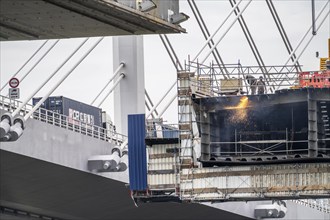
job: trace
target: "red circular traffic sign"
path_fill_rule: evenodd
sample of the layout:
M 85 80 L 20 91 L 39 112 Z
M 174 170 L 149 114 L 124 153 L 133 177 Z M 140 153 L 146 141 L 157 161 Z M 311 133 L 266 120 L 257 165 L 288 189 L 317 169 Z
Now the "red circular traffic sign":
M 9 86 L 12 88 L 17 88 L 19 85 L 19 80 L 16 78 L 11 78 L 9 82 Z

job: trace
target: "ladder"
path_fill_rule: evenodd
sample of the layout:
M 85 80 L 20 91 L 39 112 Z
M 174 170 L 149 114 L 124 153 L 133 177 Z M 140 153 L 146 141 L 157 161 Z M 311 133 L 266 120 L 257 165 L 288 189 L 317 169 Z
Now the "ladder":
M 181 145 L 180 150 L 180 163 L 181 168 L 187 168 L 192 165 L 193 161 L 193 151 L 192 146 L 193 142 L 192 121 L 192 114 L 191 91 L 190 77 L 194 77 L 194 73 L 190 72 L 182 71 L 178 71 L 177 76 L 178 83 L 177 89 L 178 87 L 178 109 L 179 137 Z
M 190 169 L 194 167 L 193 150 L 193 143 L 192 120 L 192 103 L 191 96 L 192 92 L 190 78 L 194 76 L 194 73 L 185 71 L 178 71 L 177 74 L 178 106 L 178 110 L 179 138 L 179 160 L 177 160 L 177 167 L 179 171 L 177 178 L 177 182 L 181 184 L 180 185 L 179 195 L 181 199 L 185 199 L 181 196 L 185 196 L 185 192 L 182 188 L 187 183 L 181 179 L 182 171 L 184 169 Z

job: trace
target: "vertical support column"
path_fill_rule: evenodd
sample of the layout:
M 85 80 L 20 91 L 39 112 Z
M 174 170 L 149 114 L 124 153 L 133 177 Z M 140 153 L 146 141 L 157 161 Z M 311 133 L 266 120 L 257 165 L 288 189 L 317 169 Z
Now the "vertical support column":
M 211 128 L 210 121 L 210 117 L 209 113 L 205 110 L 201 108 L 200 122 L 201 134 L 201 159 L 204 160 L 210 160 L 211 156 L 210 135 L 210 126 Z
M 144 72 L 144 61 L 143 36 L 122 36 L 120 37 L 113 37 L 113 65 L 116 69 L 122 61 L 126 64 L 122 69 L 122 71 L 125 75 L 125 77 L 116 88 L 114 92 L 114 121 L 118 132 L 127 135 L 127 116 L 130 114 L 145 114 L 145 95 Z
M 317 103 L 313 96 L 312 91 L 312 89 L 307 89 L 308 93 L 308 156 L 311 157 L 317 157 L 318 151 L 317 132 Z

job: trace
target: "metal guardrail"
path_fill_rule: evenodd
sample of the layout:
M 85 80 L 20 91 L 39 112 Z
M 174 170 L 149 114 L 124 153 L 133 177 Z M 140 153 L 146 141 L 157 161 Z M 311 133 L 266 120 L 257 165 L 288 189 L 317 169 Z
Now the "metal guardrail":
M 292 200 L 292 202 L 298 203 L 298 204 L 306 206 L 311 208 L 316 209 L 322 212 L 326 213 L 330 213 L 330 199 L 321 199 L 313 200 L 309 199 L 305 199 L 303 200 Z
M 122 144 L 127 138 L 126 136 L 113 131 L 105 129 L 105 128 L 94 125 L 88 124 L 78 120 L 73 119 L 65 115 L 60 114 L 43 108 L 39 108 L 31 117 L 32 118 L 56 126 L 69 130 L 101 140 L 117 144 L 118 145 Z M 12 112 L 22 103 L 20 101 L 16 100 L 9 99 L 8 97 L 2 96 L 0 94 L 0 109 L 5 111 Z M 27 103 L 22 109 L 19 114 L 22 116 L 26 115 L 28 112 L 32 110 L 33 106 Z
M 165 124 L 161 121 L 153 120 L 151 119 L 146 121 L 146 138 L 179 138 L 179 131 L 178 124 Z

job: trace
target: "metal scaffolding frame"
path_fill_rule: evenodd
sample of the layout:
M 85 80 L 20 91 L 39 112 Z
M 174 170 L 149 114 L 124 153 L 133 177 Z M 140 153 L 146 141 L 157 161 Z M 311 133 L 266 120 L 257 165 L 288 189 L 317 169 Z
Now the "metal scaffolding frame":
M 229 79 L 237 79 L 242 81 L 241 89 L 245 94 L 249 94 L 250 90 L 250 86 L 246 80 L 246 76 L 251 75 L 257 79 L 264 74 L 264 71 L 267 71 L 267 73 L 270 77 L 264 79 L 267 84 L 281 84 L 281 89 L 288 88 L 295 85 L 298 78 L 298 73 L 295 69 L 293 65 L 279 66 L 281 65 L 269 66 L 244 66 L 240 64 L 228 64 L 224 66 L 218 66 L 217 64 L 211 63 L 209 65 L 201 64 L 197 62 L 188 61 L 186 65 L 186 69 L 191 72 L 196 72 L 195 82 L 192 84 L 197 87 L 197 90 L 209 89 L 209 96 L 221 96 L 220 90 L 221 90 L 219 82 L 222 80 L 226 80 L 222 75 L 222 69 L 225 68 L 228 73 Z M 202 84 L 197 81 L 203 78 L 208 80 L 208 84 L 209 88 L 202 88 Z M 267 86 L 267 94 L 276 92 L 269 86 Z M 278 76 L 284 74 L 287 76 L 285 77 L 278 78 Z

